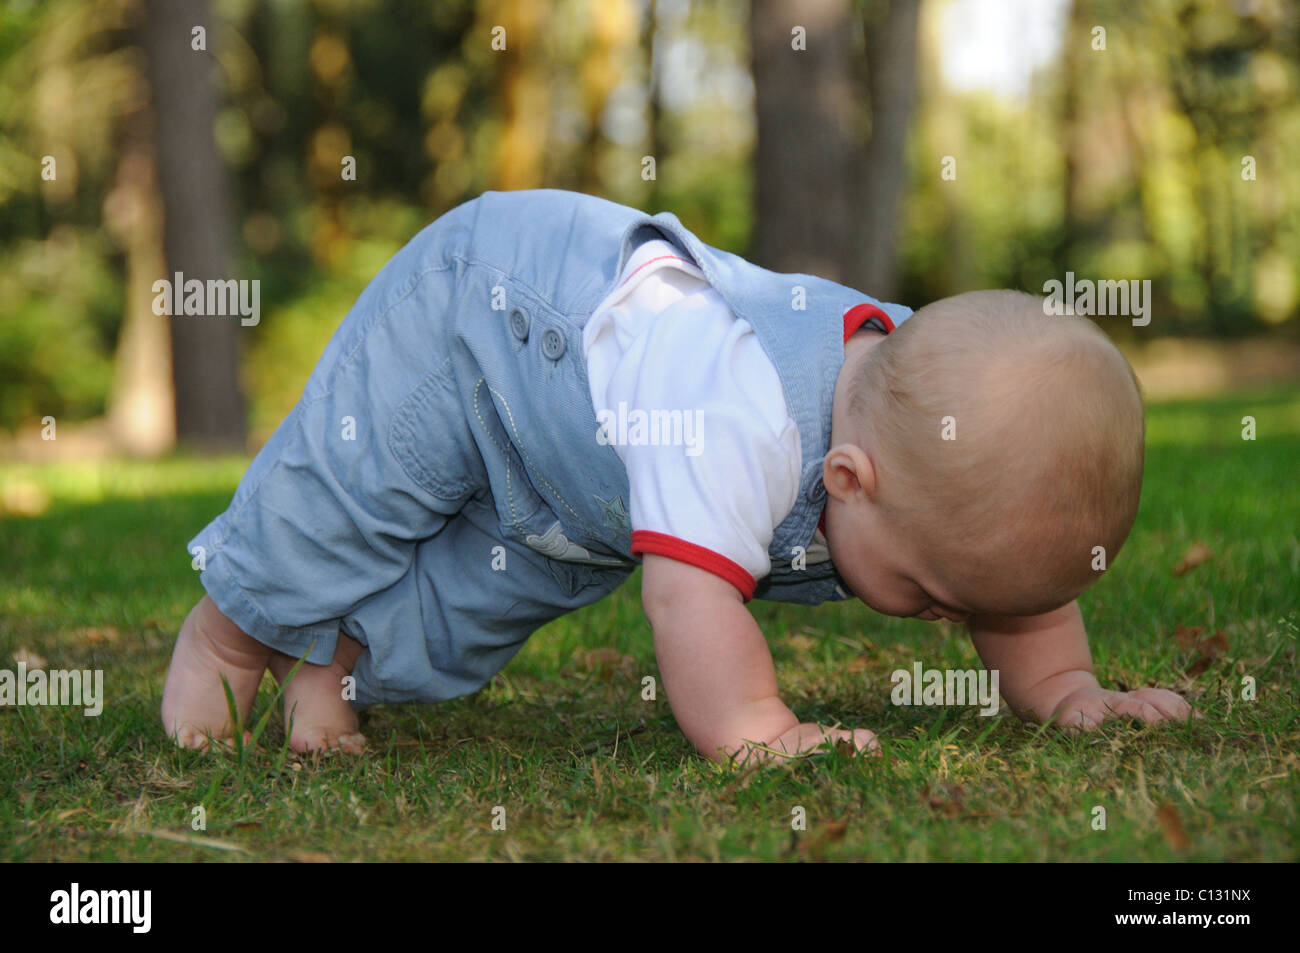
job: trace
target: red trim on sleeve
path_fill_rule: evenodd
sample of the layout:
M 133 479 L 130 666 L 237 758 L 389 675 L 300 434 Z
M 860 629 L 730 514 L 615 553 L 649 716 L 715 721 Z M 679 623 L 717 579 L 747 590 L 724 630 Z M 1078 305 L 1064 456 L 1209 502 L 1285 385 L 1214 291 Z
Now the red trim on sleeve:
M 745 601 L 751 600 L 756 588 L 756 581 L 750 573 L 738 564 L 713 551 L 670 535 L 646 530 L 634 530 L 631 535 L 631 555 L 646 553 L 664 556 L 705 570 L 732 584 L 739 590 Z
M 884 311 L 874 305 L 867 303 L 862 303 L 851 308 L 844 314 L 844 337 L 845 341 L 867 321 L 873 318 L 879 319 L 887 334 L 896 329 L 894 323 Z

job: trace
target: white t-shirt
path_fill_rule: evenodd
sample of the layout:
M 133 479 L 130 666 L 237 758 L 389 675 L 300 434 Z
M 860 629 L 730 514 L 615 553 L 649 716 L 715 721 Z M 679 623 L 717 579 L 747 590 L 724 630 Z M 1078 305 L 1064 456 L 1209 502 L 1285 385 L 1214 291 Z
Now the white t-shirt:
M 597 439 L 613 444 L 628 470 L 633 554 L 655 553 L 696 565 L 731 581 L 748 600 L 758 580 L 770 571 L 768 551 L 774 531 L 796 503 L 801 468 L 800 435 L 786 408 L 780 379 L 749 324 L 735 315 L 694 264 L 665 240 L 641 244 L 626 264 L 620 284 L 586 322 L 583 342 L 593 402 L 602 431 Z
M 800 433 L 788 412 L 780 379 L 749 323 L 735 315 L 694 264 L 668 242 L 656 239 L 640 246 L 625 265 L 618 285 L 594 312 L 584 328 L 583 347 L 602 442 L 613 444 L 629 473 L 632 554 L 660 554 L 710 571 L 735 585 L 747 601 L 759 580 L 772 570 L 768 550 L 776 529 L 796 504 L 801 472 Z M 868 320 L 886 332 L 893 323 L 874 305 L 858 305 L 845 315 L 845 337 Z M 805 557 L 809 563 L 830 558 L 820 528 Z

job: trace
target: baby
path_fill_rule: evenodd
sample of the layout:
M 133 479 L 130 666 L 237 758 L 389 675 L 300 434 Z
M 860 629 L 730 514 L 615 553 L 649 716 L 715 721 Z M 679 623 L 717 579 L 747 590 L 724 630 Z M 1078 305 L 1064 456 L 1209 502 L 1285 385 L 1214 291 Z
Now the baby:
M 1106 691 L 1096 680 L 1077 598 L 1114 559 L 1135 520 L 1142 478 L 1144 423 L 1139 389 L 1124 357 L 1085 319 L 1045 315 L 1040 299 L 1014 291 L 971 292 L 912 311 L 813 276 L 776 274 L 704 244 L 669 213 L 652 216 L 588 196 L 550 190 L 486 194 L 445 214 L 413 239 L 371 282 L 330 342 L 295 408 L 250 465 L 229 507 L 188 545 L 207 593 L 182 624 L 163 695 L 163 727 L 181 746 L 202 748 L 232 734 L 221 675 L 246 721 L 264 670 L 284 683 L 297 659 L 306 658 L 283 692 L 292 748 L 361 750 L 355 704 L 444 700 L 480 689 L 544 623 L 610 593 L 638 566 L 663 687 L 682 732 L 703 755 L 716 760 L 782 759 L 842 739 L 861 751 L 877 747 L 873 732 L 802 723 L 780 699 L 771 654 L 745 603 L 755 597 L 814 604 L 851 595 L 886 615 L 967 622 L 976 649 L 1014 711 L 1084 729 L 1118 715 L 1154 722 L 1189 718 L 1188 703 L 1168 690 Z

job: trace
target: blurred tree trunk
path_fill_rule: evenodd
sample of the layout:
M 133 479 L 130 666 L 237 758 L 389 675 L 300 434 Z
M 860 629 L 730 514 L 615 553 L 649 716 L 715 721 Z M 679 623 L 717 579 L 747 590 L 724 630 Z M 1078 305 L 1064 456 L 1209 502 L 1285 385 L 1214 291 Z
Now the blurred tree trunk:
M 855 82 L 861 51 L 855 48 L 851 0 L 752 0 L 750 13 L 751 63 L 755 86 L 757 129 L 754 207 L 757 221 L 750 254 L 755 262 L 774 271 L 805 272 L 844 282 L 852 272 L 855 210 L 861 195 L 857 174 L 862 158 L 860 107 L 861 93 Z M 805 49 L 796 49 L 796 28 L 802 29 Z
M 232 253 L 232 205 L 227 171 L 216 148 L 213 125 L 217 109 L 213 51 L 216 29 L 207 0 L 146 0 L 143 38 L 156 121 L 159 183 L 164 209 L 164 245 L 169 281 L 180 271 L 185 281 L 229 278 Z M 240 317 L 236 316 L 172 316 L 171 327 L 177 434 L 179 439 L 208 450 L 243 450 L 246 438 L 245 406 L 238 379 Z M 200 25 L 206 30 L 206 51 L 192 49 L 192 29 Z
M 646 182 L 648 189 L 643 207 L 653 213 L 659 212 L 660 192 L 658 185 L 658 172 L 667 152 L 663 131 L 662 98 L 659 72 L 662 68 L 661 58 L 656 59 L 656 46 L 659 30 L 658 0 L 648 0 L 646 18 L 642 34 L 643 50 L 647 81 L 648 114 L 647 119 L 648 126 L 647 137 L 649 152 L 655 163 L 655 176 Z
M 126 256 L 125 311 L 114 360 L 114 381 L 107 408 L 107 418 L 114 448 L 135 456 L 156 456 L 174 448 L 176 434 L 169 317 L 154 313 L 152 283 L 166 270 L 162 238 L 161 212 L 156 185 L 155 145 L 149 133 L 150 118 L 146 109 L 131 114 L 123 123 L 125 139 L 114 185 L 104 202 L 104 224 L 120 241 Z
M 551 111 L 546 59 L 539 46 L 544 40 L 546 27 L 554 21 L 549 0 L 499 0 L 481 7 L 481 17 L 491 30 L 504 25 L 505 50 L 494 50 L 492 55 L 501 58 L 499 90 L 503 128 L 496 160 L 494 188 L 502 190 L 534 189 L 543 185 L 548 132 L 547 119 Z
M 1063 188 L 1065 205 L 1059 246 L 1053 259 L 1068 269 L 1073 261 L 1073 255 L 1081 239 L 1082 205 L 1079 157 L 1085 145 L 1080 106 L 1081 90 L 1085 68 L 1085 59 L 1089 54 L 1089 34 L 1091 23 L 1079 0 L 1072 0 L 1068 14 L 1063 61 L 1063 99 L 1061 113 L 1061 124 L 1065 146 L 1063 150 L 1064 174 Z
M 894 288 L 895 244 L 898 203 L 905 181 L 905 139 L 911 112 L 919 0 L 869 0 L 864 43 L 852 0 L 751 0 L 751 44 L 758 131 L 755 158 L 755 205 L 757 220 L 752 255 L 758 263 L 778 271 L 804 271 L 861 287 L 875 296 L 888 297 Z M 806 33 L 806 50 L 796 49 L 797 27 Z M 869 101 L 870 121 L 862 107 Z
M 897 240 L 899 209 L 906 186 L 906 140 L 912 113 L 915 78 L 919 0 L 877 0 L 868 4 L 865 28 L 867 84 L 871 114 L 871 127 L 860 172 L 863 194 L 856 215 L 858 262 L 851 276 L 864 291 L 889 301 L 896 291 Z
M 637 36 L 637 15 L 629 0 L 603 0 L 593 6 L 587 19 L 589 38 L 579 72 L 581 94 L 586 123 L 585 141 L 579 157 L 579 190 L 591 194 L 603 194 L 603 176 L 601 166 L 606 141 L 602 122 L 612 93 L 622 80 L 625 70 L 624 64 L 634 55 Z

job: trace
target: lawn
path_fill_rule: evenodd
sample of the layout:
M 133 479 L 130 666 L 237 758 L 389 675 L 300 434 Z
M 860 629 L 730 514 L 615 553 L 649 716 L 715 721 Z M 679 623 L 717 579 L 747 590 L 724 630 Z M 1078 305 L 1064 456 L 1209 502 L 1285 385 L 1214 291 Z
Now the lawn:
M 287 750 L 277 712 L 258 745 L 241 755 L 179 752 L 163 736 L 157 713 L 174 633 L 201 590 L 183 543 L 225 506 L 247 461 L 180 458 L 161 462 L 2 467 L 0 520 L 0 668 L 16 669 L 15 655 L 50 668 L 103 669 L 106 701 L 98 718 L 69 707 L 0 707 L 0 860 L 1072 860 L 1300 860 L 1297 790 L 1300 742 L 1296 643 L 1300 612 L 1300 389 L 1151 406 L 1146 480 L 1137 529 L 1113 566 L 1081 600 L 1102 684 L 1127 688 L 1156 684 L 1185 692 L 1206 715 L 1196 722 L 1153 730 L 1118 723 L 1079 737 L 966 708 L 894 707 L 889 673 L 910 667 L 974 668 L 979 661 L 958 626 L 881 617 L 856 602 L 806 608 L 756 602 L 753 607 L 772 647 L 785 699 L 800 717 L 874 729 L 884 745 L 884 757 L 853 759 L 833 751 L 789 766 L 725 771 L 696 755 L 676 727 L 665 699 L 642 701 L 642 677 L 657 674 L 649 628 L 640 612 L 637 576 L 611 598 L 541 629 L 504 673 L 476 695 L 438 706 L 378 707 L 360 715 L 372 748 L 365 757 L 300 757 Z M 1199 543 L 1212 557 L 1179 576 L 1173 569 Z M 254 717 L 270 707 L 274 685 L 267 677 Z M 1256 420 L 1257 439 L 1242 440 L 1242 417 Z M 807 830 L 792 828 L 801 807 Z

